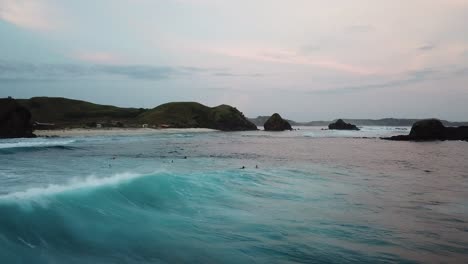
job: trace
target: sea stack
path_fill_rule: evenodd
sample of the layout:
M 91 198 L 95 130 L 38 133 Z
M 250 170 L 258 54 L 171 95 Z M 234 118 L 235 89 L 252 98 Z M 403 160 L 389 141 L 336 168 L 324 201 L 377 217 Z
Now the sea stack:
M 382 138 L 387 140 L 406 141 L 424 141 L 447 140 L 463 140 L 468 141 L 468 126 L 452 127 L 445 127 L 440 120 L 436 119 L 426 119 L 415 122 L 412 127 L 409 135 L 403 135 L 395 136 L 387 138 Z
M 9 98 L 0 98 L 0 138 L 13 138 L 32 137 L 36 137 L 33 133 L 33 128 L 31 122 L 31 115 L 30 111 L 26 108 L 20 105 L 15 99 Z
M 328 125 L 328 128 L 331 130 L 352 130 L 359 131 L 360 129 L 355 125 L 348 123 L 344 122 L 342 119 L 338 119 L 335 123 L 332 123 Z
M 292 130 L 292 128 L 288 121 L 284 120 L 278 113 L 275 113 L 265 122 L 264 126 L 264 130 L 267 131 L 279 131 Z

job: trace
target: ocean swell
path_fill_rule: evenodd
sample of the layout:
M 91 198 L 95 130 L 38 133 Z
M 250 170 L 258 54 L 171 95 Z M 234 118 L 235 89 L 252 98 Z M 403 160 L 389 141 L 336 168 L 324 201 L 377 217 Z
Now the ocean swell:
M 17 261 L 21 258 L 20 263 L 48 263 L 56 261 L 73 263 L 77 262 L 82 263 L 86 261 L 104 263 L 111 260 L 124 260 L 129 258 L 142 261 L 155 250 L 162 237 L 168 235 L 163 226 L 170 224 L 170 216 L 164 213 L 170 203 L 184 204 L 177 197 L 181 195 L 172 187 L 172 177 L 164 173 L 156 173 L 149 175 L 140 175 L 127 173 L 105 178 L 90 177 L 80 181 L 76 180 L 64 185 L 52 185 L 42 188 L 33 188 L 25 191 L 8 194 L 0 197 L 0 254 L 7 264 L 9 259 Z

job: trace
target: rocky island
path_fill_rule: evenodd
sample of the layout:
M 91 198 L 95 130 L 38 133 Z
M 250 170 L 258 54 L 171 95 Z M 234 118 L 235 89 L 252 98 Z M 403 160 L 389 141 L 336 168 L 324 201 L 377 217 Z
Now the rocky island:
M 31 137 L 36 137 L 33 133 L 33 129 L 31 121 L 31 114 L 29 110 L 18 103 L 17 100 L 10 98 L 0 98 L 0 138 L 8 138 Z
M 278 113 L 274 113 L 264 124 L 264 130 L 267 131 L 279 131 L 292 130 L 292 128 L 288 121 L 284 120 Z
M 332 123 L 328 125 L 328 128 L 331 130 L 352 130 L 359 131 L 360 129 L 355 125 L 348 123 L 344 122 L 342 119 L 338 119 L 335 123 Z
M 437 119 L 426 119 L 414 123 L 412 127 L 409 135 L 400 135 L 391 137 L 383 138 L 381 139 L 400 141 L 424 141 L 447 140 L 461 140 L 468 141 L 468 126 L 452 127 L 445 127 L 441 121 Z

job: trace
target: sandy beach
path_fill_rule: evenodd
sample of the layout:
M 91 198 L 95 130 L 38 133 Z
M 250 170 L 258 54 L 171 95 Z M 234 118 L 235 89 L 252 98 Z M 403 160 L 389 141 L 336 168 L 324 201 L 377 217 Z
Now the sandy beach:
M 141 128 L 104 128 L 100 129 L 94 128 L 95 129 L 71 128 L 73 129 L 49 130 L 37 130 L 33 132 L 39 137 L 45 137 L 49 136 L 56 137 L 66 137 L 83 136 L 116 135 L 141 135 L 163 133 L 170 133 L 191 132 L 195 133 L 210 132 L 218 131 L 217 130 L 202 128 L 175 128 L 163 129 Z

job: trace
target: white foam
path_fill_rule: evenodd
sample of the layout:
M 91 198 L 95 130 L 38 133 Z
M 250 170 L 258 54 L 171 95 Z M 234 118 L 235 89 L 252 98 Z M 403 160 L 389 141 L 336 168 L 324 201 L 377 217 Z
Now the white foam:
M 360 130 L 359 131 L 341 130 L 330 130 L 324 127 L 313 127 L 305 128 L 300 130 L 305 137 L 324 138 L 348 138 L 371 137 L 383 137 L 396 135 L 401 134 L 407 134 L 410 128 L 404 127 L 396 127 L 374 126 L 359 126 Z M 323 131 L 322 128 L 325 128 Z
M 10 140 L 0 141 L 0 149 L 13 148 L 20 148 L 35 147 L 54 146 L 58 146 L 67 145 L 75 142 L 75 140 L 70 140 L 72 139 L 67 140 L 39 139 L 18 139 L 14 141 Z
M 28 200 L 34 198 L 46 196 L 50 196 L 61 193 L 65 192 L 78 190 L 83 189 L 95 188 L 103 186 L 108 186 L 117 185 L 122 183 L 127 182 L 140 177 L 149 176 L 147 175 L 128 173 L 123 173 L 121 174 L 116 174 L 110 177 L 100 178 L 93 176 L 88 177 L 83 179 L 72 179 L 69 183 L 61 185 L 51 184 L 45 187 L 36 187 L 28 189 L 24 191 L 15 192 L 0 196 L 0 200 Z

